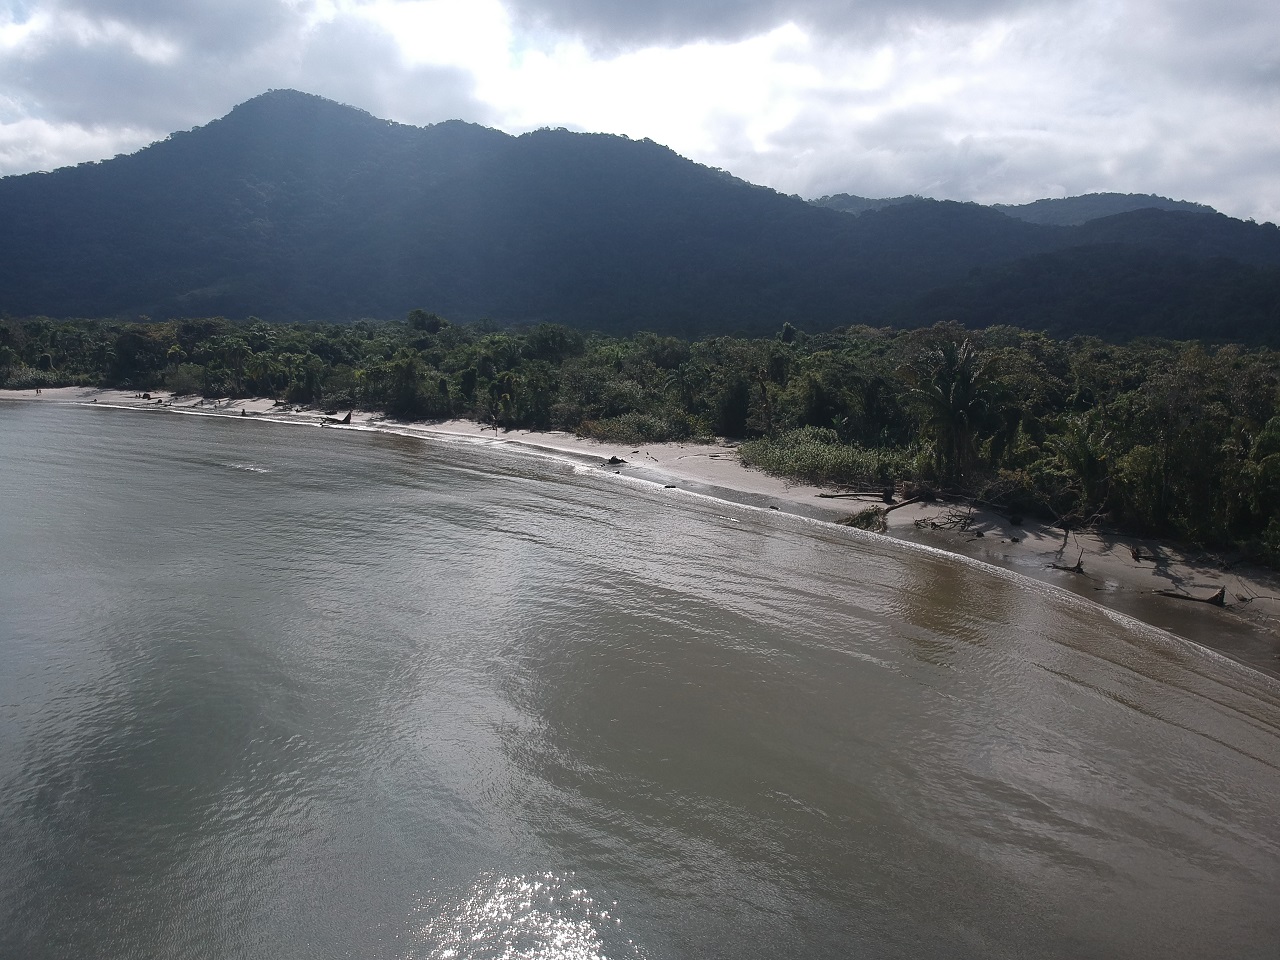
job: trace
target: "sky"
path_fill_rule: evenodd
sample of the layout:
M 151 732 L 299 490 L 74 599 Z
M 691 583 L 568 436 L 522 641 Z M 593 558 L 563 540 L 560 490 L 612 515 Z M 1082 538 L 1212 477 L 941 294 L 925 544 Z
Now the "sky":
M 915 194 L 947 199 L 1013 203 L 1102 191 L 1150 193 L 1209 204 L 1233 216 L 1280 222 L 1280 4 L 1273 0 L 724 0 L 0 0 L 0 175 L 26 173 L 132 152 L 171 133 L 207 123 L 267 89 L 294 88 L 359 107 L 379 117 L 420 125 L 458 118 L 517 133 L 546 126 L 646 137 L 747 180 L 808 198 L 841 192 L 873 197 Z

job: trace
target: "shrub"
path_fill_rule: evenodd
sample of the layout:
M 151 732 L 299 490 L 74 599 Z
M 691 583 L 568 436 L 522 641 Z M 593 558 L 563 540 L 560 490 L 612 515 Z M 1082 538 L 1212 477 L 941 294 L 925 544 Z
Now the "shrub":
M 602 441 L 633 444 L 678 441 L 706 437 L 707 431 L 698 420 L 682 413 L 644 413 L 632 412 L 617 417 L 583 422 L 578 429 L 580 434 Z
M 787 432 L 774 437 L 767 437 L 742 443 L 740 453 L 744 463 L 784 477 L 816 485 L 830 485 L 864 483 L 888 484 L 898 479 L 912 478 L 918 475 L 919 451 L 909 448 L 867 448 L 841 442 L 833 429 L 808 426 Z
M 179 396 L 201 394 L 204 388 L 205 378 L 205 368 L 199 364 L 184 363 L 176 366 L 166 373 L 165 380 L 166 387 Z
M 93 384 L 92 377 L 72 375 L 53 369 L 46 370 L 33 368 L 24 365 L 14 367 L 9 370 L 7 377 L 0 381 L 0 386 L 9 389 L 19 390 L 39 388 L 45 389 L 57 387 Z

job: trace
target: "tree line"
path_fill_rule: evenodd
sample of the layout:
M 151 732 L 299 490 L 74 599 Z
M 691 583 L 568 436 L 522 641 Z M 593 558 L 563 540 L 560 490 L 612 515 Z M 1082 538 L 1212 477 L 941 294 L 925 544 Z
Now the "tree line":
M 1091 337 L 1056 338 L 1007 326 L 974 331 L 952 323 L 908 331 L 860 327 L 807 335 L 787 324 L 773 337 L 688 340 L 645 333 L 615 338 L 550 324 L 511 329 L 457 324 L 417 309 L 402 321 L 285 325 L 211 318 L 158 323 L 46 319 L 0 319 L 0 385 L 11 388 L 81 384 L 226 397 L 264 396 L 334 409 L 357 407 L 415 421 L 465 417 L 502 428 L 557 429 L 628 444 L 719 437 L 739 439 L 745 462 L 791 478 L 820 484 L 886 486 L 901 482 L 967 495 L 1072 527 L 1098 523 L 1211 548 L 1237 550 L 1280 565 L 1280 353 L 1268 349 L 1147 339 L 1117 345 Z

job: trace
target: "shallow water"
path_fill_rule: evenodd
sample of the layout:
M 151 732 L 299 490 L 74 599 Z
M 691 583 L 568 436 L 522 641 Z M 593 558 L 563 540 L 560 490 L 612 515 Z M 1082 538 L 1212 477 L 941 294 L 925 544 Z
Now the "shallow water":
M 141 412 L 0 403 L 0 850 L 0 955 L 32 957 L 1027 957 L 1271 957 L 1280 938 L 1280 684 L 1161 633 L 1013 575 L 792 517 L 706 500 L 545 459 L 382 435 Z

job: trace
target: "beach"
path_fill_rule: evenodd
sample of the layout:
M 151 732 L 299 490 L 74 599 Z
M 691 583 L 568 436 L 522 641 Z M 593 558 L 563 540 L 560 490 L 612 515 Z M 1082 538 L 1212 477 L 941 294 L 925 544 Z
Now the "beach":
M 1280 677 L 1280 579 L 1273 571 L 1174 545 L 1094 530 L 1067 532 L 1033 520 L 1007 517 L 997 512 L 946 501 L 905 503 L 887 512 L 885 536 L 981 561 L 1052 585 L 1175 634 L 1274 677 Z M 264 420 L 337 429 L 373 430 L 467 444 L 490 444 L 574 461 L 585 467 L 661 485 L 675 496 L 690 494 L 713 497 L 753 507 L 834 522 L 874 505 L 885 506 L 880 497 L 847 496 L 836 490 L 791 483 L 743 465 L 733 444 L 670 443 L 635 445 L 603 443 L 558 431 L 502 430 L 468 421 L 406 423 L 355 410 L 345 424 L 346 410 L 329 412 L 264 399 L 220 400 L 118 390 L 72 387 L 0 392 L 0 399 L 92 405 Z M 1222 590 L 1222 606 L 1206 602 Z

